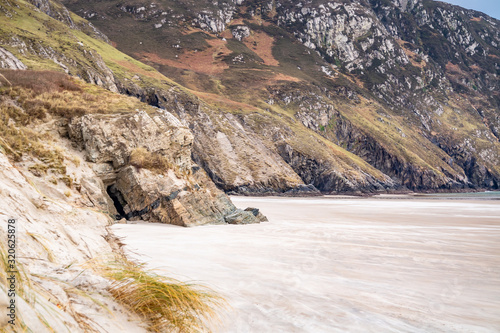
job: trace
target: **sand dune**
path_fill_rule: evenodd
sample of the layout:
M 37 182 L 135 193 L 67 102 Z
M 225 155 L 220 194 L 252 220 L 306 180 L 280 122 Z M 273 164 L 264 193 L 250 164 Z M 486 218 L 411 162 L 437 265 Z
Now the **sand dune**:
M 258 206 L 271 222 L 258 225 L 235 226 L 231 225 L 187 228 L 145 223 L 116 225 L 112 228 L 119 236 L 123 236 L 131 255 L 149 263 L 150 267 L 160 268 L 165 274 L 185 280 L 195 280 L 211 286 L 227 297 L 232 308 L 225 317 L 219 332 L 500 332 L 500 201 L 393 200 L 373 199 L 339 200 L 324 198 L 232 198 L 239 207 Z

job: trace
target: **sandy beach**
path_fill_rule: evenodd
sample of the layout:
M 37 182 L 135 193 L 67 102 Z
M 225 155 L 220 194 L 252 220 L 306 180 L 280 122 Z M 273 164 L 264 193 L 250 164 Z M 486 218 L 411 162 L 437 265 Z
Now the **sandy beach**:
M 254 225 L 229 225 L 188 228 L 146 223 L 115 225 L 113 230 L 127 245 L 128 254 L 169 276 L 210 286 L 227 298 L 231 308 L 226 312 L 217 332 L 483 332 L 500 332 L 500 201 L 457 200 L 347 199 L 317 198 L 262 198 L 232 197 L 238 207 L 259 207 L 271 222 Z

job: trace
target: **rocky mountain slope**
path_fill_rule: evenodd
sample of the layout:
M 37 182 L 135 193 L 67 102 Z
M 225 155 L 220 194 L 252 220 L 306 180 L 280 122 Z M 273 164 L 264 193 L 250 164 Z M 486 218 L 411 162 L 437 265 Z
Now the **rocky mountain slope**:
M 195 131 L 194 156 L 219 186 L 226 190 L 241 192 L 272 190 L 283 191 L 294 184 L 282 181 L 295 172 L 303 182 L 313 184 L 322 191 L 375 191 L 406 187 L 413 190 L 452 190 L 464 188 L 497 188 L 499 173 L 499 111 L 498 107 L 499 21 L 478 12 L 430 0 L 394 1 L 239 1 L 90 1 L 64 0 L 64 4 L 106 33 L 117 48 L 151 66 L 188 88 L 209 106 L 210 111 L 185 109 L 176 112 Z M 206 130 L 207 120 L 229 130 L 226 136 L 236 156 L 227 156 L 229 150 L 220 141 L 226 141 L 222 134 Z M 271 170 L 261 163 L 253 166 L 238 156 L 247 148 L 255 160 L 272 162 Z M 230 173 L 236 164 L 240 175 L 249 175 L 254 167 L 264 175 L 239 178 Z M 248 133 L 252 140 L 243 145 L 240 136 Z M 256 140 L 267 149 L 257 149 Z M 159 98 L 165 108 L 173 108 Z
M 316 188 L 323 192 L 370 192 L 400 190 L 457 190 L 475 188 L 498 188 L 500 143 L 497 136 L 499 124 L 498 95 L 498 21 L 480 13 L 441 3 L 424 0 L 401 3 L 388 1 L 336 2 L 225 1 L 217 2 L 158 1 L 151 3 L 136 1 L 54 1 L 33 1 L 34 7 L 23 1 L 4 1 L 5 23 L 1 33 L 4 58 L 19 60 L 4 60 L 3 66 L 61 70 L 111 90 L 137 97 L 148 104 L 172 112 L 194 133 L 192 159 L 204 169 L 217 186 L 227 192 L 248 193 L 315 193 Z M 91 22 L 86 21 L 66 10 L 63 4 Z M 116 51 L 110 43 L 129 55 Z
M 497 189 L 500 177 L 499 108 L 499 22 L 483 14 L 442 3 L 426 1 L 311 1 L 307 2 L 261 1 L 113 1 L 0 0 L 0 157 L 0 200 L 4 217 L 0 235 L 5 240 L 6 221 L 13 216 L 18 219 L 19 259 L 19 306 L 20 322 L 10 331 L 145 331 L 147 324 L 109 295 L 110 281 L 86 265 L 103 254 L 116 254 L 119 243 L 108 234 L 106 227 L 116 219 L 145 220 L 188 226 L 231 223 L 242 224 L 266 221 L 257 209 L 237 210 L 225 193 L 310 195 L 335 192 L 377 192 L 403 190 Z M 6 305 L 5 290 L 0 286 L 0 305 Z

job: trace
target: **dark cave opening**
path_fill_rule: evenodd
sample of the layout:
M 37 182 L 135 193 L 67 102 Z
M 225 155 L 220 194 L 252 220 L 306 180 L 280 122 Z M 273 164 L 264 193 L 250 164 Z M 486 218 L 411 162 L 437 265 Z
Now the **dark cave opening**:
M 121 192 L 116 188 L 115 184 L 111 184 L 113 185 L 108 186 L 106 191 L 110 198 L 111 198 L 118 213 L 118 214 L 115 219 L 127 218 L 124 208 L 127 204 Z

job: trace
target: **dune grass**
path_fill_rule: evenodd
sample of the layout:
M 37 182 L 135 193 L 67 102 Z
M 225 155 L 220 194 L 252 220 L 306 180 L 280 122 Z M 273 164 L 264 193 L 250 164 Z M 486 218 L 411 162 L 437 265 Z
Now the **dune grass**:
M 149 329 L 155 332 L 194 332 L 207 331 L 211 326 L 219 321 L 218 310 L 226 306 L 224 299 L 207 287 L 186 283 L 159 275 L 153 271 L 145 269 L 143 264 L 137 264 L 124 258 L 114 263 L 100 266 L 105 276 L 113 281 L 109 290 L 115 299 L 143 318 L 150 324 Z
M 180 333 L 195 332 L 207 332 L 216 325 L 219 319 L 218 311 L 226 307 L 226 301 L 212 290 L 204 286 L 185 283 L 170 278 L 164 277 L 150 270 L 146 270 L 143 264 L 138 264 L 119 256 L 114 261 L 103 263 L 92 260 L 83 265 L 111 280 L 109 291 L 116 301 L 124 305 L 139 316 L 149 324 L 149 330 L 155 332 L 176 332 Z M 54 312 L 39 297 L 50 299 L 50 293 L 31 281 L 22 264 L 18 263 L 16 277 L 18 295 L 33 309 L 40 322 L 44 323 L 50 331 L 54 330 L 39 309 L 40 306 L 49 311 Z M 19 332 L 33 332 L 23 318 L 23 313 L 19 312 L 15 326 L 8 325 L 0 329 L 0 333 Z M 0 281 L 4 284 L 6 280 L 7 262 L 7 252 L 4 245 L 0 243 Z M 66 292 L 76 294 L 90 299 L 104 310 L 110 312 L 110 309 L 86 292 L 68 285 L 64 286 Z M 93 320 L 80 313 L 73 311 L 70 305 L 69 311 L 80 325 L 89 331 L 93 331 L 92 326 Z M 66 283 L 48 276 L 34 275 L 39 278 L 46 279 L 65 285 Z

